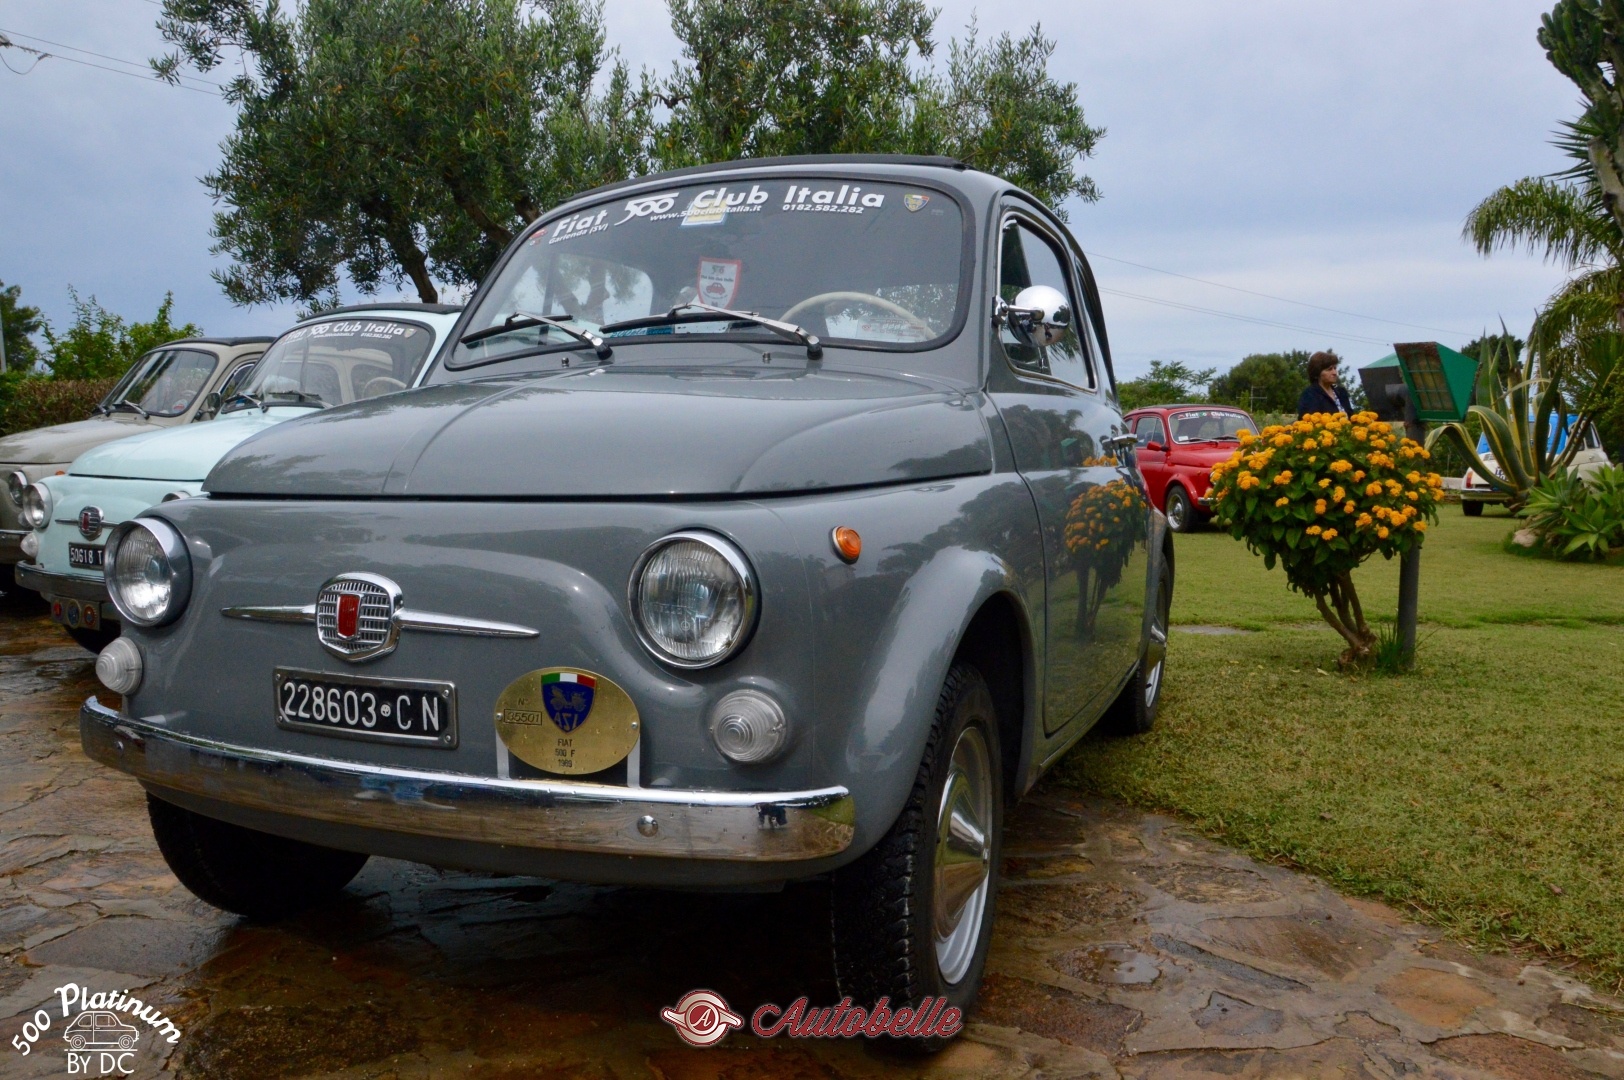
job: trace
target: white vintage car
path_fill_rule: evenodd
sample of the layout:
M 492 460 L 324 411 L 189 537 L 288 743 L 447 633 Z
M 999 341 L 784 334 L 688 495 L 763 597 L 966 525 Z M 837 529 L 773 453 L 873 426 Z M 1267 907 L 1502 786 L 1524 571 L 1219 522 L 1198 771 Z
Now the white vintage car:
M 1481 516 L 1485 504 L 1506 504 L 1508 495 L 1492 486 L 1484 477 L 1469 467 L 1462 478 L 1461 495 L 1463 513 L 1467 516 Z M 1599 470 L 1611 464 L 1593 427 L 1587 429 L 1580 448 L 1576 453 L 1571 468 L 1587 481 Z M 1495 471 L 1496 476 L 1503 476 L 1486 438 L 1480 436 L 1477 451 L 1484 465 Z M 1553 450 L 1560 450 L 1565 445 L 1566 437 L 1565 432 L 1557 441 Z

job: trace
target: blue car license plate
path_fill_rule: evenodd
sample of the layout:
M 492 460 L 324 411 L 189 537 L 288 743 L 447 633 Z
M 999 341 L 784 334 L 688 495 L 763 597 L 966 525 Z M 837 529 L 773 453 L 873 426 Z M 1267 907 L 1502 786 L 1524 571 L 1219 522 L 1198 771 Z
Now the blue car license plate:
M 277 725 L 283 728 L 325 735 L 453 749 L 457 744 L 456 687 L 449 682 L 375 678 L 278 668 L 274 672 Z

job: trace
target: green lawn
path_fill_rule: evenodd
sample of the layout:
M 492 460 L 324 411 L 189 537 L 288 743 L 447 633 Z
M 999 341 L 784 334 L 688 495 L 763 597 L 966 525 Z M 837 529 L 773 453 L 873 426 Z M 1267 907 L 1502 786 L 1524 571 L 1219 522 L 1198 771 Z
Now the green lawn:
M 1334 666 L 1343 643 L 1302 597 L 1229 536 L 1211 530 L 1177 538 L 1177 579 L 1167 679 L 1158 729 L 1144 738 L 1086 740 L 1060 769 L 1064 783 L 1185 817 L 1204 830 L 1260 856 L 1300 864 L 1346 889 L 1405 905 L 1480 946 L 1531 944 L 1581 961 L 1597 983 L 1613 990 L 1624 984 L 1624 568 L 1556 563 L 1509 556 L 1499 546 L 1511 523 L 1502 512 L 1471 520 L 1450 504 L 1423 549 L 1420 641 L 1416 672 L 1407 676 L 1343 675 Z M 1389 619 L 1396 604 L 1397 563 L 1376 559 L 1356 576 L 1367 613 Z M 1248 633 L 1216 635 L 1181 628 L 1243 627 Z

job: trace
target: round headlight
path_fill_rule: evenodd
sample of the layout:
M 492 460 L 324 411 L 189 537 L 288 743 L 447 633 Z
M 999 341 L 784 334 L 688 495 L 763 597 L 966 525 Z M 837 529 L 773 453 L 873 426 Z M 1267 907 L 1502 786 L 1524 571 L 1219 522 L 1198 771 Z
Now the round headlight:
M 106 583 L 111 600 L 124 620 L 139 626 L 157 626 L 171 622 L 183 612 L 189 599 L 191 583 L 191 565 L 184 539 L 170 524 L 155 518 L 139 518 L 117 526 L 107 541 L 105 557 Z
M 754 627 L 758 603 L 754 575 L 743 553 L 718 536 L 701 532 L 679 532 L 664 537 L 645 552 L 631 578 L 630 601 L 634 622 L 645 645 L 662 661 L 680 668 L 700 668 L 720 664 L 743 647 Z
M 20 516 L 24 524 L 33 529 L 42 529 L 49 523 L 52 506 L 52 499 L 49 489 L 40 484 L 31 484 L 24 490 L 20 507 Z
M 9 474 L 7 478 L 7 493 L 12 502 L 19 508 L 23 505 L 24 494 L 30 483 L 25 473 L 19 470 Z

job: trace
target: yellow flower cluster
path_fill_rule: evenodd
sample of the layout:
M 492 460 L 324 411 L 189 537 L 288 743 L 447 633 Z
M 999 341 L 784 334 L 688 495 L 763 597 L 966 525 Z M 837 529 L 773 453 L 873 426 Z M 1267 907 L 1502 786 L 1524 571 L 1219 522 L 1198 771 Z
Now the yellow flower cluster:
M 1137 487 L 1122 480 L 1113 480 L 1108 483 L 1089 488 L 1074 500 L 1068 511 L 1064 532 L 1064 542 L 1068 551 L 1077 556 L 1089 551 L 1102 551 L 1114 545 L 1123 552 L 1131 551 L 1137 533 L 1141 533 L 1145 511 L 1144 496 Z
M 1239 529 L 1249 542 L 1285 555 L 1329 544 L 1359 560 L 1376 550 L 1398 551 L 1390 545 L 1402 538 L 1405 545 L 1419 540 L 1441 497 L 1442 477 L 1422 470 L 1430 452 L 1412 440 L 1399 436 L 1373 413 L 1363 411 L 1351 418 L 1342 414 L 1312 414 L 1292 423 L 1267 427 L 1258 435 L 1242 432 L 1236 452 L 1213 468 L 1210 495 L 1219 520 Z M 1273 489 L 1263 501 L 1250 496 L 1263 485 Z

